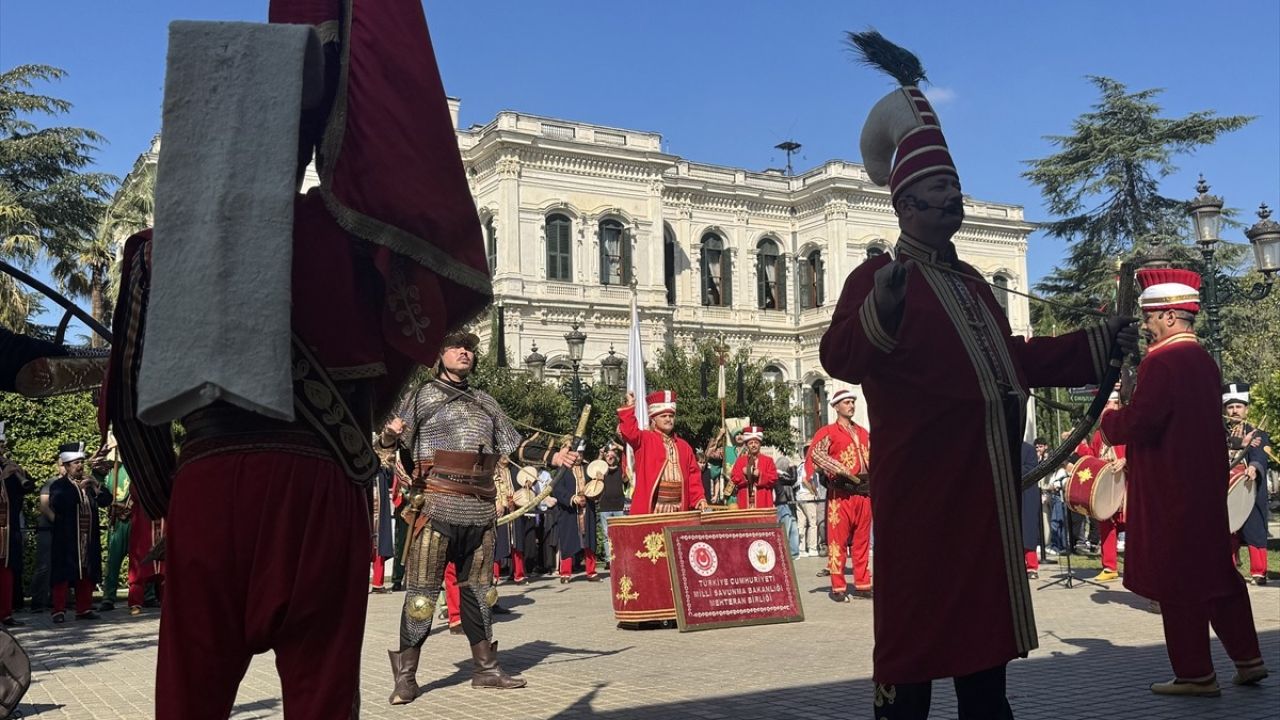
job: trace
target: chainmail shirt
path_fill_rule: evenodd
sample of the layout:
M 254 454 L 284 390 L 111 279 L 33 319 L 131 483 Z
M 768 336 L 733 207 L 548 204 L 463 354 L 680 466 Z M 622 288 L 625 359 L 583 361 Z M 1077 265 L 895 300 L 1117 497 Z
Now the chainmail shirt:
M 407 398 L 398 414 L 405 426 L 400 441 L 411 453 L 415 463 L 433 460 L 436 450 L 508 455 L 517 449 L 522 437 L 494 399 L 484 391 L 450 385 L 437 379 L 424 384 Z M 495 503 L 470 496 L 428 492 L 424 511 L 431 519 L 459 525 L 485 525 L 494 521 Z

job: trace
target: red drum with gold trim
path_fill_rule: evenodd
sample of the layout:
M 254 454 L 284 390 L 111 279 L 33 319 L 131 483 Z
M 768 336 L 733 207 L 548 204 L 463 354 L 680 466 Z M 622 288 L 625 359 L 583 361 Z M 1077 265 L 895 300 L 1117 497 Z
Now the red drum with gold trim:
M 1110 462 L 1096 457 L 1084 457 L 1077 463 L 1070 479 L 1067 494 L 1068 505 L 1071 509 L 1099 520 L 1108 520 L 1114 517 L 1123 505 L 1125 497 L 1125 478 L 1123 470 L 1117 472 Z
M 778 521 L 776 508 L 771 507 L 767 508 L 733 509 L 720 509 L 704 511 L 701 517 L 701 524 L 706 525 L 714 524 L 747 523 L 776 524 Z
M 1247 465 L 1239 464 L 1231 468 L 1229 475 L 1227 502 L 1230 533 L 1236 533 L 1243 527 L 1253 509 L 1255 502 L 1255 486 L 1253 482 L 1249 481 L 1246 473 Z
M 664 529 L 668 527 L 699 525 L 701 513 L 697 511 L 619 516 L 609 520 L 608 534 L 611 547 L 610 568 L 611 595 L 615 616 L 620 622 L 636 622 L 658 620 L 675 620 L 676 614 L 669 569 L 668 550 L 665 543 Z

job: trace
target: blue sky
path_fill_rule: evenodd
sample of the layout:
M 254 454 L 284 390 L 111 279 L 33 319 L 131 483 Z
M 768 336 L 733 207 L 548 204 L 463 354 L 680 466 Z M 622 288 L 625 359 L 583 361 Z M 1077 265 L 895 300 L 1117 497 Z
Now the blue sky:
M 1191 197 L 1198 171 L 1251 223 L 1257 203 L 1280 204 L 1280 3 L 1273 0 L 1012 2 L 760 2 L 721 0 L 634 2 L 425 0 L 425 6 L 447 92 L 462 99 L 462 125 L 488 122 L 498 110 L 508 109 L 662 133 L 669 152 L 697 161 L 759 169 L 785 164 L 774 144 L 791 137 L 804 145 L 796 169 L 806 169 L 832 158 L 858 159 L 857 138 L 867 109 L 892 87 L 888 79 L 853 64 L 842 43 L 843 30 L 873 27 L 921 56 L 967 193 L 981 198 L 1025 205 L 1030 220 L 1046 219 L 1038 192 L 1020 177 L 1024 161 L 1053 152 L 1042 136 L 1070 133 L 1070 123 L 1097 98 L 1085 75 L 1106 75 L 1137 89 L 1165 88 L 1159 99 L 1169 117 L 1199 110 L 1259 116 L 1251 125 L 1192 155 L 1179 158 L 1180 171 L 1162 182 L 1167 195 Z M 266 0 L 90 2 L 86 0 L 5 0 L 0 5 L 0 67 L 42 62 L 65 68 L 70 76 L 46 91 L 75 103 L 67 123 L 98 130 L 110 141 L 98 154 L 100 168 L 122 176 L 158 129 L 167 23 L 175 19 L 265 20 Z M 1059 243 L 1034 235 L 1028 260 L 1033 281 L 1052 269 L 1065 252 Z

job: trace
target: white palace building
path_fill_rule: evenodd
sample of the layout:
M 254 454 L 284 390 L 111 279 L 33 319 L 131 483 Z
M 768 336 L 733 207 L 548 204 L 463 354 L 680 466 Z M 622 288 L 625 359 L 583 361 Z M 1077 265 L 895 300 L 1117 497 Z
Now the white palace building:
M 646 358 L 652 358 L 664 344 L 689 344 L 694 338 L 723 336 L 731 349 L 745 346 L 766 363 L 766 371 L 788 386 L 804 412 L 797 428 L 806 436 L 829 419 L 825 399 L 837 386 L 823 371 L 817 350 L 846 277 L 860 262 L 890 249 L 898 234 L 888 190 L 872 185 L 862 165 L 837 159 L 795 176 L 699 163 L 662 152 L 662 135 L 502 110 L 490 123 L 458 130 L 458 139 L 485 235 L 496 304 L 503 306 L 505 344 L 516 368 L 535 350 L 545 356 L 548 375 L 570 368 L 565 335 L 576 322 L 587 337 L 580 372 L 599 378 L 600 364 L 612 349 L 625 356 L 633 281 L 637 290 Z M 955 240 L 960 256 L 998 284 L 1025 291 L 1027 238 L 1034 226 L 1024 221 L 1022 207 L 966 198 L 966 219 Z M 1030 335 L 1029 307 L 1025 297 L 1003 295 L 1014 333 Z M 458 126 L 458 100 L 450 100 L 454 126 Z M 488 322 L 476 328 L 487 341 Z

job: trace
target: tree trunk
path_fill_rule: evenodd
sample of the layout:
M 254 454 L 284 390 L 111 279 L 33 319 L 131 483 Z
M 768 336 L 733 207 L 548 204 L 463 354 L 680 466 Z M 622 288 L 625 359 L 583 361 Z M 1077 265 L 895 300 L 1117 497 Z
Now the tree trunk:
M 109 320 L 106 316 L 105 289 L 105 274 L 100 267 L 91 268 L 90 284 L 91 316 L 104 325 L 109 324 Z M 102 347 L 104 340 L 95 332 L 90 329 L 90 345 L 94 348 Z

